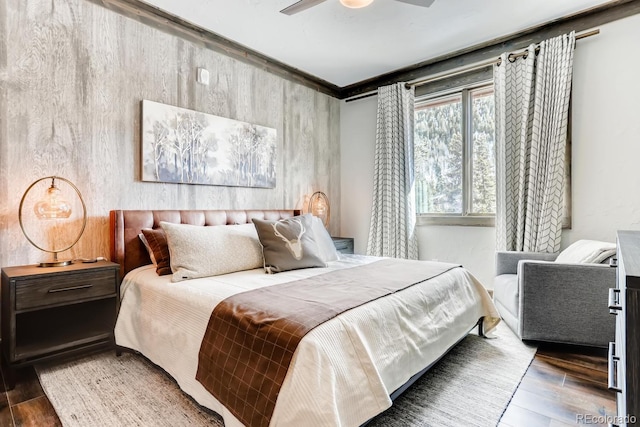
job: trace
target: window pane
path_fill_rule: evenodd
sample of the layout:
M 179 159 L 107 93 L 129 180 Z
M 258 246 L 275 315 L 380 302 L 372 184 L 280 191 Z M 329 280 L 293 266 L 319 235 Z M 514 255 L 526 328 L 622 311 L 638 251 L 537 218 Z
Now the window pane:
M 415 159 L 416 213 L 462 213 L 462 107 L 461 96 L 457 95 L 422 104 L 416 106 L 415 115 L 415 145 L 414 149 Z
M 495 214 L 496 206 L 495 136 L 494 129 L 495 125 L 494 102 L 493 87 L 470 91 L 472 110 L 472 182 L 471 213 L 480 214 Z

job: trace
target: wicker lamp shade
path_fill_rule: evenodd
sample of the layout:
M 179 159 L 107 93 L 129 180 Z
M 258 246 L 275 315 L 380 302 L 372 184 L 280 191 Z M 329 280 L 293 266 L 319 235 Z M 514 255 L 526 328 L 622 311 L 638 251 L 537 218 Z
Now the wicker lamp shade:
M 325 193 L 318 191 L 313 193 L 309 200 L 309 205 L 308 211 L 322 220 L 325 228 L 328 228 L 330 220 L 330 207 L 329 200 Z

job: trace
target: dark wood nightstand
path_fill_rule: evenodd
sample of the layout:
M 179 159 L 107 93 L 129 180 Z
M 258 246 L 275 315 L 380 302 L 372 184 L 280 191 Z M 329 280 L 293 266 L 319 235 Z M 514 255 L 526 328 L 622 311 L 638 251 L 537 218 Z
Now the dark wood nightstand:
M 33 265 L 2 268 L 1 308 L 2 324 L 2 353 L 9 370 L 44 361 L 115 346 L 114 327 L 119 305 L 119 265 L 104 260 L 93 263 L 77 263 L 64 267 L 41 267 Z M 9 375 L 7 387 L 13 388 L 14 382 L 13 375 Z
M 354 238 L 338 237 L 332 237 L 336 249 L 339 253 L 348 254 L 354 254 Z

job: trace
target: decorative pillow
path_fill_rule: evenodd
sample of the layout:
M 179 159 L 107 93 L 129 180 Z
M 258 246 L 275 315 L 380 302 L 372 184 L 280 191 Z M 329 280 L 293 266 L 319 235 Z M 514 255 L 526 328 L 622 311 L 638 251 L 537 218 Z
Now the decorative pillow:
M 613 243 L 589 240 L 578 240 L 569 246 L 560 253 L 556 259 L 556 262 L 563 263 L 599 263 L 616 254 L 616 245 Z
M 153 265 L 156 266 L 157 264 L 153 251 L 150 246 L 143 233 L 142 232 L 138 234 L 139 238 L 146 250 L 148 254 Z
M 321 219 L 313 215 L 313 228 L 315 239 L 318 245 L 321 257 L 325 262 L 334 261 L 339 259 L 339 256 L 332 239 L 330 235 L 326 229 Z
M 160 224 L 166 234 L 170 255 L 171 269 L 173 273 L 172 281 L 176 282 L 188 279 L 219 275 L 262 267 L 263 263 L 261 248 L 255 228 L 252 224 L 216 226 L 200 226 L 162 222 Z
M 266 273 L 275 273 L 290 270 L 314 267 L 326 267 L 326 263 L 323 259 L 316 241 L 313 225 L 313 215 L 306 214 L 276 221 L 253 219 L 260 241 L 264 258 L 264 265 Z
M 143 242 L 147 247 L 152 261 L 156 266 L 156 271 L 158 275 L 167 275 L 172 273 L 170 263 L 170 254 L 165 233 L 162 229 L 142 229 L 142 235 L 144 238 Z

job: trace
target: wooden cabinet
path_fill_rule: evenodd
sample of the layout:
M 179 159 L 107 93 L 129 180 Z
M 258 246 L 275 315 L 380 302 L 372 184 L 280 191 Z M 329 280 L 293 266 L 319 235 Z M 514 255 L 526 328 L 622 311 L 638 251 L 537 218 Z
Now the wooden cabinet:
M 616 330 L 615 341 L 609 344 L 609 387 L 617 392 L 617 415 L 611 424 L 619 426 L 636 425 L 638 416 L 640 416 L 640 231 L 618 231 L 617 236 L 617 259 L 618 264 L 616 288 L 611 289 L 609 299 L 610 312 L 616 316 Z
M 336 249 L 339 253 L 348 254 L 354 254 L 354 238 L 336 237 L 332 237 Z
M 64 267 L 17 266 L 2 268 L 1 308 L 2 330 L 2 354 L 10 370 L 15 368 L 61 357 L 103 348 L 115 347 L 114 327 L 119 305 L 119 264 L 104 261 L 93 263 L 79 263 Z M 13 378 L 8 381 L 13 387 Z

